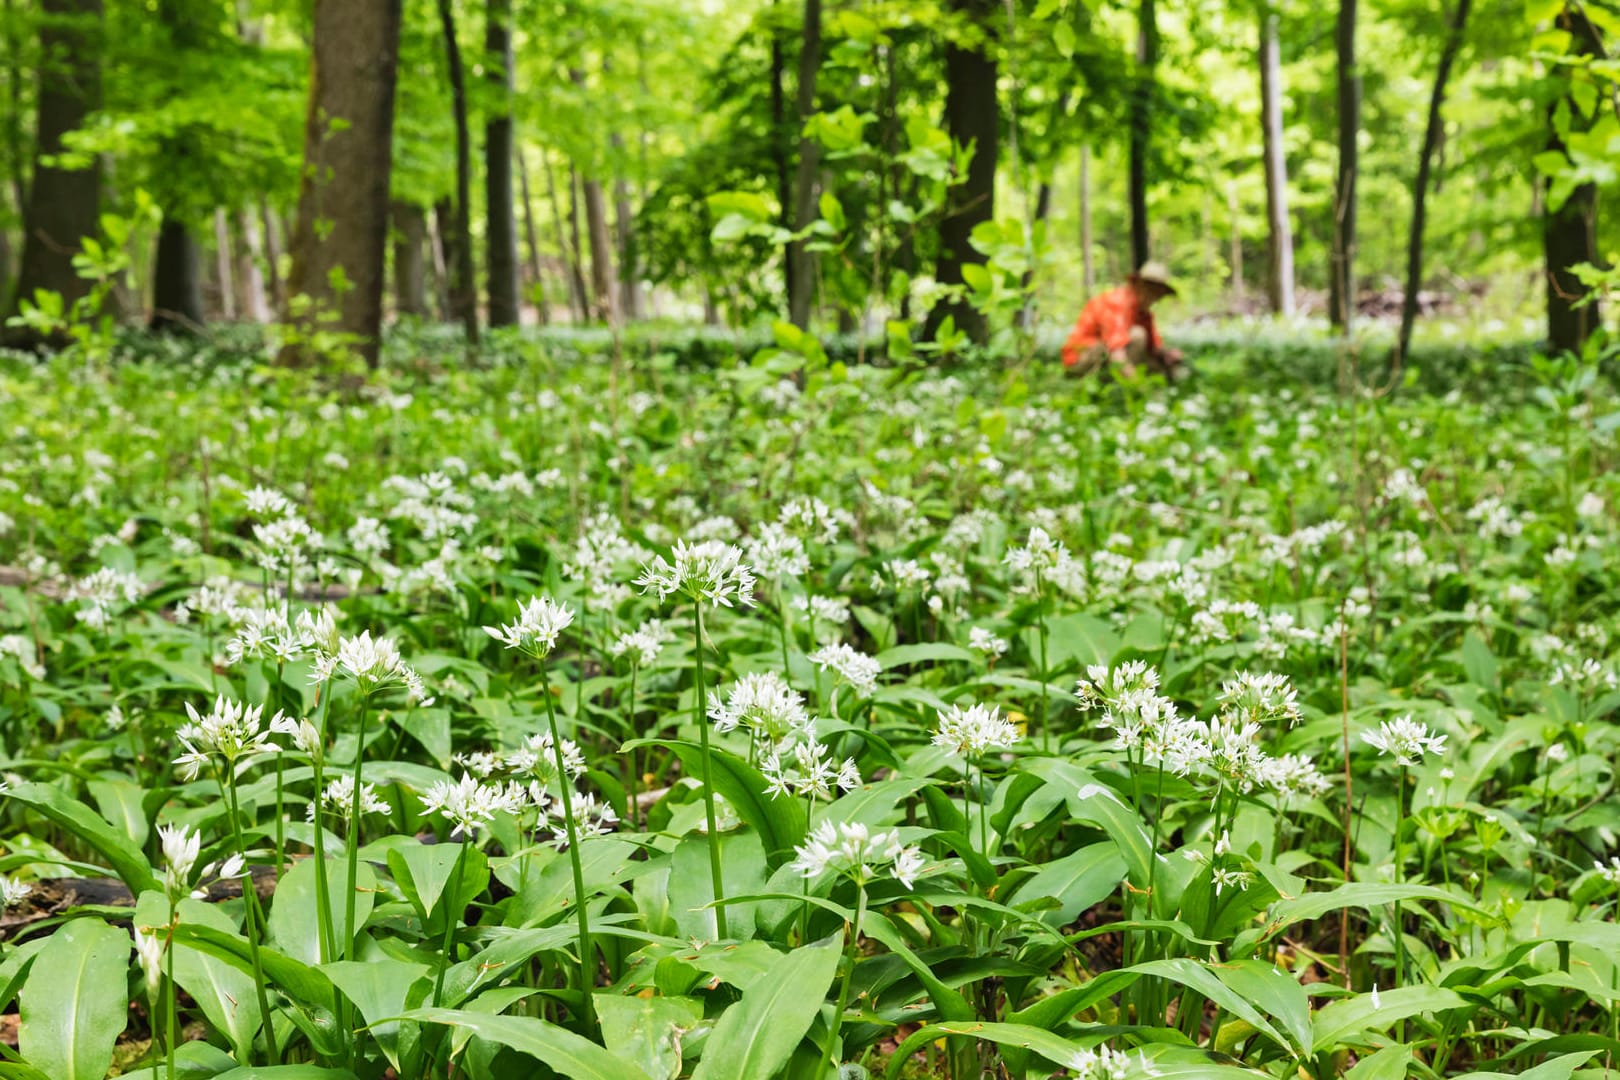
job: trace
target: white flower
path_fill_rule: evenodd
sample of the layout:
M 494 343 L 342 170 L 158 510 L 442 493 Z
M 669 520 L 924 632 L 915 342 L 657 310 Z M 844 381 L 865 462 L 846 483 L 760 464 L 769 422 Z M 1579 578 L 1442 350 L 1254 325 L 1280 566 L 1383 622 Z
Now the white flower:
M 634 631 L 626 632 L 618 636 L 610 646 L 610 653 L 616 658 L 628 655 L 637 666 L 646 667 L 655 662 L 665 645 L 674 636 L 659 619 L 649 619 Z
M 1082 709 L 1089 710 L 1110 705 L 1130 693 L 1155 692 L 1159 684 L 1159 675 L 1156 669 L 1139 660 L 1133 660 L 1112 669 L 1105 665 L 1090 665 L 1087 669 L 1088 679 L 1078 681 L 1076 694 Z
M 1595 868 L 1600 877 L 1611 886 L 1620 888 L 1620 857 L 1611 857 L 1606 865 L 1601 860 L 1594 863 Z
M 342 774 L 328 783 L 320 798 L 321 808 L 335 813 L 345 820 L 349 820 L 352 814 L 354 799 L 354 783 L 352 774 Z M 381 814 L 391 813 L 391 805 L 378 797 L 373 786 L 363 782 L 360 791 L 360 809 L 362 814 L 376 813 Z M 316 805 L 312 802 L 306 807 L 306 820 L 313 822 L 316 817 Z
M 557 754 L 552 735 L 547 732 L 529 736 L 522 747 L 505 755 L 500 762 L 505 769 L 548 787 L 557 781 Z M 578 745 L 573 740 L 563 739 L 561 745 L 563 765 L 570 781 L 579 779 L 586 770 L 586 762 Z
M 903 846 L 898 829 L 873 831 L 861 822 L 837 823 L 823 822 L 811 833 L 805 844 L 796 848 L 797 858 L 792 865 L 809 879 L 829 870 L 849 878 L 862 886 L 875 879 L 877 871 L 887 866 L 895 879 L 910 889 L 923 868 L 922 856 L 916 848 Z
M 488 626 L 482 627 L 488 635 L 512 649 L 518 649 L 535 657 L 544 658 L 555 648 L 560 633 L 573 623 L 573 610 L 567 605 L 554 602 L 548 597 L 540 596 L 520 605 L 519 616 L 515 622 L 497 628 Z
M 812 798 L 830 798 L 834 788 L 846 791 L 852 790 L 862 784 L 859 768 L 851 757 L 837 763 L 830 755 L 830 750 L 816 739 L 812 722 L 807 738 L 797 742 L 780 744 L 767 752 L 759 767 L 767 782 L 766 791 L 774 798 L 780 795 L 790 794 Z
M 938 715 L 939 723 L 932 740 L 933 744 L 954 754 L 976 759 L 993 750 L 1004 750 L 1016 743 L 1021 737 L 1017 727 L 1001 715 L 999 706 L 976 703 L 964 709 L 954 704 Z
M 866 697 L 875 692 L 877 676 L 881 673 L 881 666 L 875 658 L 859 652 L 845 643 L 836 643 L 822 647 L 809 655 L 808 660 L 818 665 L 822 671 L 832 669 L 838 677 L 851 685 L 859 696 Z
M 1431 734 L 1426 724 L 1414 721 L 1408 713 L 1391 721 L 1383 721 L 1378 732 L 1362 731 L 1361 740 L 1376 748 L 1380 753 L 1393 755 L 1400 766 L 1417 765 L 1427 753 L 1444 753 L 1447 736 Z
M 1131 1065 L 1129 1052 L 1112 1050 L 1105 1045 L 1092 1048 L 1084 1048 L 1075 1052 L 1064 1064 L 1076 1080 L 1127 1080 Z M 1145 1053 L 1139 1059 L 1144 1071 L 1153 1076 L 1152 1070 L 1147 1068 Z
M 716 701 L 709 706 L 708 714 L 718 732 L 730 732 L 742 724 L 757 736 L 775 743 L 804 728 L 809 723 L 803 696 L 793 689 L 775 672 L 747 673 L 731 686 L 724 702 Z
M 192 831 L 186 826 L 160 825 L 158 830 L 165 863 L 165 890 L 171 898 L 178 898 L 185 895 L 189 887 L 191 874 L 200 852 L 200 834 Z
M 1253 876 L 1251 872 L 1220 867 L 1214 867 L 1212 871 L 1212 879 L 1217 897 L 1226 887 L 1235 887 L 1240 891 L 1246 891 L 1253 880 Z
M 301 718 L 297 719 L 278 713 L 270 722 L 269 728 L 272 733 L 289 736 L 295 749 L 313 758 L 319 758 L 323 751 L 322 741 L 319 732 L 309 720 Z
M 975 626 L 969 629 L 969 647 L 990 657 L 999 657 L 1005 654 L 1009 647 L 1008 641 L 997 636 L 987 628 Z
M 758 536 L 747 541 L 745 554 L 754 572 L 759 576 L 779 581 L 785 578 L 802 578 L 810 571 L 809 559 L 802 540 L 777 523 L 765 522 L 760 527 Z
M 644 592 L 656 591 L 662 601 L 676 591 L 699 603 L 730 607 L 734 599 L 745 607 L 753 604 L 754 575 L 752 569 L 741 562 L 743 551 L 715 539 L 690 546 L 678 540 L 673 550 L 673 564 L 659 556 L 644 565 L 634 583 Z
M 1037 526 L 1030 529 L 1026 546 L 1009 548 L 1003 562 L 1015 572 L 1030 580 L 1038 576 L 1044 576 L 1069 559 L 1069 553 L 1063 544 L 1053 540 L 1045 530 Z
M 31 894 L 33 888 L 30 884 L 16 880 L 0 873 L 0 904 L 5 908 L 10 908 L 19 904 Z
M 491 821 L 497 812 L 519 812 L 526 804 L 521 794 L 515 794 L 515 789 L 504 789 L 498 785 L 482 784 L 465 772 L 459 782 L 437 781 L 420 798 L 425 814 L 437 813 L 454 825 L 452 836 L 469 836 L 481 826 Z
M 1301 719 L 1295 691 L 1286 676 L 1273 673 L 1252 673 L 1246 671 L 1223 683 L 1219 699 L 1228 711 L 1238 719 L 1265 724 L 1284 721 L 1291 727 Z
M 609 834 L 617 826 L 619 819 L 614 808 L 591 793 L 572 790 L 566 794 L 573 814 L 576 832 L 581 840 Z M 552 816 L 552 844 L 560 850 L 565 849 L 567 845 L 566 821 L 562 814 L 561 803 L 556 803 L 557 810 Z
M 354 679 L 360 690 L 367 694 L 397 680 L 405 687 L 408 703 L 430 705 L 433 699 L 428 696 L 418 673 L 403 661 L 395 644 L 388 638 L 372 638 L 369 631 L 363 631 L 359 636 L 340 639 L 335 652 L 323 654 L 317 657 L 312 678 L 317 683 L 325 682 L 340 669 Z
M 253 515 L 266 518 L 280 516 L 290 510 L 292 504 L 282 492 L 256 485 L 243 493 L 248 512 Z
M 165 950 L 164 940 L 159 935 L 157 928 L 137 927 L 133 929 L 134 945 L 149 996 L 154 998 L 160 986 L 163 974 L 162 963 Z
M 195 780 L 202 766 L 218 755 L 230 769 L 239 761 L 259 754 L 274 752 L 277 748 L 269 741 L 270 731 L 261 724 L 262 706 L 231 701 L 220 694 L 208 714 L 201 714 L 188 702 L 185 707 L 191 722 L 180 727 L 176 734 L 186 751 L 174 760 L 182 779 L 188 782 Z

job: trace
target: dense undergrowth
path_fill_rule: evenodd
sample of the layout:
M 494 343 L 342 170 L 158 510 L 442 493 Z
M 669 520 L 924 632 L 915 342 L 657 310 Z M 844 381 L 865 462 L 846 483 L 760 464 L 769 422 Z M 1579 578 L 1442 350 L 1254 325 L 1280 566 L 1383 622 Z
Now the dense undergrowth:
M 1264 347 L 1209 349 L 1191 386 L 1077 384 L 1038 364 L 1015 373 L 849 365 L 769 350 L 752 363 L 685 364 L 673 353 L 499 343 L 470 366 L 422 338 L 394 342 L 386 375 L 339 383 L 212 350 L 107 366 L 11 360 L 0 372 L 0 738 L 6 916 L 0 1004 L 20 1007 L 20 1042 L 0 1076 L 96 1080 L 113 1060 L 148 1077 L 802 1078 L 886 1076 L 1395 1078 L 1532 1072 L 1542 1080 L 1607 1071 L 1620 1045 L 1613 557 L 1620 411 L 1607 384 L 1579 363 L 1514 360 L 1521 392 L 1497 395 L 1484 380 L 1384 396 L 1268 374 Z M 135 904 L 42 905 L 48 880 L 116 876 Z M 252 867 L 262 888 L 229 888 Z

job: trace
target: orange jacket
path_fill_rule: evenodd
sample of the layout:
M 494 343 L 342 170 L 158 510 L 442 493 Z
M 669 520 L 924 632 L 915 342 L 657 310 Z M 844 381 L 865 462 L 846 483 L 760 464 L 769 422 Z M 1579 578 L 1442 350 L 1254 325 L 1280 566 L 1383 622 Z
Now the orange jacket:
M 1110 352 L 1126 347 L 1132 326 L 1143 326 L 1155 350 L 1163 346 L 1151 312 L 1138 306 L 1135 292 L 1128 283 L 1096 295 L 1085 305 L 1062 351 L 1062 360 L 1065 366 L 1076 366 L 1082 354 L 1100 343 Z

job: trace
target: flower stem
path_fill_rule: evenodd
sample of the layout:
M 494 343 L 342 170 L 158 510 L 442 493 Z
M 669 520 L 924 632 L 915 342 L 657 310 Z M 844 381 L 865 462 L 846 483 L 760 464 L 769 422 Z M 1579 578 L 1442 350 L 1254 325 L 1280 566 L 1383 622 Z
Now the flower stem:
M 279 1053 L 275 1038 L 273 1018 L 269 1005 L 259 947 L 259 927 L 262 916 L 250 867 L 243 883 L 245 935 L 249 944 L 250 960 L 254 970 L 256 995 L 263 1019 L 266 1041 L 271 1065 L 279 1064 Z M 240 825 L 239 804 L 234 774 L 227 785 L 232 831 L 238 853 L 246 864 L 246 848 Z
M 558 774 L 557 782 L 560 792 L 574 888 L 579 950 L 579 987 L 582 999 L 581 1016 L 587 1032 L 595 1032 L 596 1020 L 592 995 L 594 960 L 594 950 L 590 931 L 577 828 L 572 806 L 572 787 L 562 750 L 562 740 L 557 727 L 555 709 L 546 665 L 543 660 L 540 665 L 542 693 L 546 706 Z
M 330 710 L 331 685 L 325 685 L 321 691 L 321 704 L 320 745 L 312 758 L 314 777 L 314 797 L 316 810 L 312 841 L 312 848 L 315 865 L 315 883 L 317 899 L 318 947 L 320 959 L 323 964 L 335 959 L 336 948 L 330 903 L 330 886 L 324 841 L 324 826 L 321 813 L 321 800 L 324 789 L 324 749 L 326 741 L 326 725 Z
M 694 621 L 696 641 L 696 692 L 695 719 L 700 735 L 701 765 L 712 889 L 715 906 L 717 935 L 721 940 L 729 937 L 726 909 L 723 904 L 724 894 L 714 791 L 711 779 L 711 754 L 706 704 L 706 693 L 703 648 L 703 627 L 700 601 L 694 601 Z
M 845 967 L 833 1016 L 818 1075 L 826 1076 L 832 1067 L 835 1048 L 839 1043 L 840 1032 L 851 989 L 853 972 L 858 957 L 861 928 L 867 904 L 867 898 L 864 884 L 858 884 L 858 896 L 856 913 L 845 952 Z
M 343 958 L 353 959 L 357 892 L 357 880 L 364 740 L 369 710 L 369 695 L 362 693 L 357 740 L 352 776 L 353 786 L 351 811 L 346 836 L 347 885 L 345 899 L 345 915 L 341 954 Z M 317 801 L 323 793 L 316 792 Z
M 446 972 L 453 962 L 454 933 L 461 914 L 453 908 L 459 897 L 464 865 L 468 844 L 464 841 L 460 846 L 450 881 L 450 890 L 445 896 L 445 911 L 446 925 L 441 955 L 441 965 L 436 978 L 432 1002 L 433 1009 L 440 1007 Z

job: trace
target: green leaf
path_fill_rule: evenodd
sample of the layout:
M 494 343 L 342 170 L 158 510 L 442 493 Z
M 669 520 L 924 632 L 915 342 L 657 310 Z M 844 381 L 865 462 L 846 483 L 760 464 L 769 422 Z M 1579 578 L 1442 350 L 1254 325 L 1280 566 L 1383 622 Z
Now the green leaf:
M 262 947 L 257 951 L 266 981 L 278 991 L 304 1005 L 329 1012 L 333 1006 L 334 992 L 331 982 L 317 967 L 295 960 L 272 948 Z M 240 971 L 254 972 L 249 944 L 245 937 L 207 926 L 194 925 L 182 922 L 174 931 L 175 941 L 224 960 Z
M 1413 1056 L 1411 1045 L 1391 1045 L 1383 1048 L 1370 1055 L 1361 1058 L 1356 1065 L 1345 1074 L 1345 1080 L 1406 1080 Z
M 842 934 L 797 949 L 783 957 L 770 975 L 755 980 L 744 991 L 741 1000 L 723 1013 L 705 1043 L 704 1054 L 691 1080 L 763 1080 L 776 1074 L 785 1064 L 821 1010 L 840 962 Z
M 74 919 L 57 930 L 39 953 L 20 994 L 19 1051 L 28 1062 L 55 1080 L 103 1080 L 110 1066 L 115 1042 L 128 1022 L 127 978 L 132 942 L 128 933 L 93 918 Z
M 47 785 L 29 782 L 10 787 L 6 792 L 8 799 L 27 805 L 60 827 L 72 833 L 99 854 L 135 896 L 160 886 L 142 852 L 126 837 L 114 829 L 82 803 Z
M 355 1080 L 354 1074 L 350 1070 L 306 1064 L 275 1066 L 248 1066 L 240 1067 L 218 1075 L 214 1080 Z
M 1267 914 L 1266 936 L 1271 936 L 1294 924 L 1316 919 L 1329 912 L 1349 907 L 1372 909 L 1397 901 L 1427 899 L 1445 903 L 1472 911 L 1481 911 L 1471 901 L 1439 888 L 1425 885 L 1366 882 L 1347 883 L 1323 893 L 1312 893 L 1294 899 L 1280 901 L 1272 906 Z
M 1312 1042 L 1311 1014 L 1309 998 L 1304 987 L 1288 972 L 1277 966 L 1255 958 L 1246 958 L 1212 965 L 1210 969 L 1219 980 L 1271 1020 L 1288 1038 L 1287 1045 L 1298 1057 L 1308 1053 Z
M 897 1080 L 914 1053 L 926 1044 L 946 1036 L 964 1036 L 1031 1051 L 1059 1066 L 1066 1066 L 1080 1054 L 1081 1044 L 1061 1037 L 1043 1029 L 1026 1024 L 962 1021 L 953 1021 L 922 1026 L 899 1044 L 891 1058 L 886 1075 L 887 1080 Z
M 221 959 L 188 946 L 175 943 L 174 979 L 200 1006 L 208 1020 L 229 1039 L 238 1061 L 250 1060 L 254 1037 L 264 1021 L 257 1000 L 253 977 Z M 237 928 L 230 917 L 216 905 L 187 899 L 180 902 L 177 911 L 180 921 L 213 928 L 227 934 L 234 934 Z M 161 892 L 145 892 L 137 900 L 134 923 L 137 928 L 152 928 L 164 934 L 169 918 L 169 901 Z
M 1124 970 L 1142 975 L 1162 977 L 1191 988 L 1236 1017 L 1246 1022 L 1286 1050 L 1294 1050 L 1288 1039 L 1277 1030 L 1256 1006 L 1215 975 L 1207 965 L 1189 958 L 1174 958 L 1145 963 Z
M 709 846 L 716 839 L 700 833 L 689 833 L 678 842 L 671 856 L 668 892 L 671 913 L 680 937 L 708 941 L 718 940 L 717 918 L 709 858 Z M 764 857 L 758 836 L 752 832 L 718 837 L 724 892 L 729 897 L 762 892 L 765 886 Z M 754 935 L 755 918 L 753 905 L 728 905 L 728 935 L 745 941 Z
M 714 748 L 711 756 L 713 788 L 729 802 L 741 818 L 758 832 L 764 847 L 768 864 L 773 869 L 790 855 L 795 847 L 803 842 L 806 830 L 806 814 L 803 804 L 792 798 L 771 799 L 765 792 L 766 781 L 758 771 L 734 755 Z M 684 740 L 646 739 L 630 741 L 621 747 L 621 752 L 647 745 L 659 746 L 677 753 L 688 776 L 702 775 L 702 751 L 700 745 Z
M 876 655 L 876 659 L 884 670 L 929 661 L 952 661 L 973 662 L 976 658 L 975 654 L 957 645 L 944 642 L 923 642 L 892 647 Z
M 425 923 L 429 922 L 443 892 L 455 875 L 458 858 L 462 859 L 460 896 L 453 903 L 458 920 L 465 905 L 487 888 L 489 876 L 488 856 L 475 847 L 467 847 L 463 858 L 461 844 L 409 844 L 388 850 L 386 860 L 394 880 Z
M 1461 650 L 1464 668 L 1471 682 L 1487 690 L 1494 691 L 1498 690 L 1498 674 L 1496 660 L 1489 646 L 1476 630 L 1469 630 L 1464 638 Z
M 559 1026 L 537 1018 L 522 1016 L 490 1015 L 473 1010 L 441 1009 L 415 1009 L 392 1019 L 438 1024 L 469 1032 L 483 1039 L 534 1057 L 569 1080 L 651 1080 L 647 1073 L 629 1061 L 615 1055 L 603 1047 Z
M 598 992 L 594 995 L 604 1043 L 618 1058 L 631 1062 L 654 1080 L 672 1080 L 680 1074 L 682 1063 L 681 1042 L 683 1035 L 703 1022 L 703 1005 L 695 999 L 684 997 L 629 997 L 609 992 Z
M 1394 989 L 1381 993 L 1369 993 L 1330 1002 L 1313 1015 L 1312 1052 L 1330 1051 L 1350 1043 L 1358 1036 L 1371 1032 L 1383 1032 L 1400 1020 L 1426 1012 L 1471 1007 L 1468 1001 L 1451 990 L 1426 986 L 1413 986 Z M 1354 1045 L 1368 1045 L 1364 1040 Z
M 1500 1080 L 1512 1076 L 1520 1080 L 1568 1080 L 1574 1071 L 1600 1052 L 1597 1048 L 1564 1054 L 1550 1059 L 1536 1066 L 1517 1074 L 1510 1074 L 1498 1072 L 1471 1072 L 1459 1076 L 1454 1080 Z M 1352 1077 L 1346 1080 L 1364 1080 Z M 1375 1080 L 1385 1080 L 1380 1077 Z
M 415 1003 L 420 1004 L 427 994 L 427 977 L 431 970 L 428 965 L 411 963 L 385 954 L 369 955 L 364 961 L 341 961 L 324 965 L 322 969 L 345 996 L 360 1012 L 385 1055 L 396 1071 L 401 1069 L 401 1021 L 390 1019 L 410 1007 L 413 988 L 421 992 Z
M 269 937 L 286 956 L 308 965 L 319 964 L 320 956 L 316 872 L 317 862 L 313 859 L 303 859 L 294 864 L 291 870 L 279 879 L 268 921 Z M 335 926 L 339 957 L 345 953 L 342 930 L 345 914 L 345 894 L 348 888 L 347 864 L 334 856 L 326 859 L 330 925 Z M 372 910 L 377 887 L 375 876 L 367 862 L 358 863 L 356 878 L 355 926 L 357 931 L 364 926 Z
M 1058 907 L 1040 911 L 1037 916 L 1044 921 L 1058 926 L 1070 924 L 1082 913 L 1112 894 L 1126 875 L 1125 863 L 1113 841 L 1089 845 L 1045 865 L 1019 885 L 1008 901 L 1015 906 L 1034 898 L 1051 898 L 1058 901 Z

